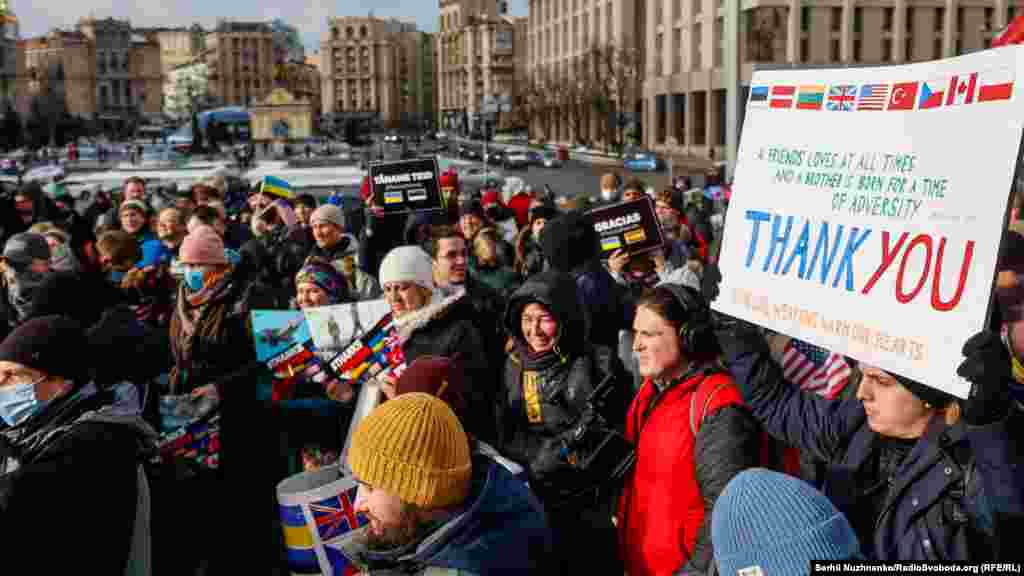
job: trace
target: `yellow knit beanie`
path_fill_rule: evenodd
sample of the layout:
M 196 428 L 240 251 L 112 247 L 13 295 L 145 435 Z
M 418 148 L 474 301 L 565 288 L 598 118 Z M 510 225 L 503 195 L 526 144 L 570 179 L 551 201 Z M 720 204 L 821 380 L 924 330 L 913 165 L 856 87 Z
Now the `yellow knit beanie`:
M 375 409 L 361 421 L 353 435 L 348 454 L 348 464 L 359 481 L 396 496 L 404 502 L 414 504 L 424 509 L 443 508 L 462 503 L 468 496 L 472 471 L 469 442 L 461 423 L 446 403 L 433 396 L 423 393 L 406 393 L 386 402 Z

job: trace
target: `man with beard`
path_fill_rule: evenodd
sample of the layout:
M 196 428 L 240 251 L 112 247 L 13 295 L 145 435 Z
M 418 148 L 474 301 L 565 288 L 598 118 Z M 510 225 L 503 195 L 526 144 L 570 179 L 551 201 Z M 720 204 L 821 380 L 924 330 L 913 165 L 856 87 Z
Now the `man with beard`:
M 32 233 L 21 233 L 13 236 L 6 242 L 0 262 L 0 287 L 4 296 L 0 301 L 0 337 L 5 337 L 15 328 L 27 320 L 32 310 L 32 300 L 36 290 L 51 272 L 50 265 L 50 248 L 44 236 Z
M 521 480 L 488 456 L 472 452 L 468 438 L 454 411 L 442 400 L 425 393 L 407 393 L 386 402 L 368 415 L 354 432 L 347 460 L 359 487 L 354 510 L 369 519 L 369 525 L 345 535 L 341 550 L 354 566 L 363 573 L 426 574 L 451 573 L 480 575 L 501 573 L 518 574 L 543 574 L 551 571 L 551 537 L 541 504 Z

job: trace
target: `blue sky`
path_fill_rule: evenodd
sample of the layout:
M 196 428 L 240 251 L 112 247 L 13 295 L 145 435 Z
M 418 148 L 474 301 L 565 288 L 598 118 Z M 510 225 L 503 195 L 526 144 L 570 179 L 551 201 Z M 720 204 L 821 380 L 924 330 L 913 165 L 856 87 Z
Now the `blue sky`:
M 11 9 L 20 19 L 22 37 L 38 36 L 54 27 L 71 28 L 79 18 L 92 15 L 98 18 L 112 17 L 131 20 L 136 26 L 169 26 L 188 25 L 196 21 L 207 27 L 213 26 L 219 16 L 242 20 L 268 20 L 280 18 L 297 27 L 308 50 L 317 46 L 328 16 L 366 15 L 372 10 L 376 16 L 414 18 L 422 31 L 436 31 L 439 2 L 435 0 L 350 0 L 321 2 L 317 0 L 140 0 L 132 2 L 124 0 L 77 0 L 73 2 L 54 0 L 9 0 Z M 528 0 L 510 0 L 510 10 L 513 15 L 526 16 Z

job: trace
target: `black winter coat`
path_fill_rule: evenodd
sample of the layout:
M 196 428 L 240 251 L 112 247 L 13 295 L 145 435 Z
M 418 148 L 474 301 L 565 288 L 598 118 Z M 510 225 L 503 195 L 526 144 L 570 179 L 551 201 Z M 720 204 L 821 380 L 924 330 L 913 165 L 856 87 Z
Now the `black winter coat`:
M 495 420 L 496 389 L 495 380 L 489 368 L 484 343 L 474 319 L 475 312 L 465 293 L 461 291 L 446 298 L 436 299 L 430 304 L 397 320 L 399 337 L 406 363 L 410 364 L 417 358 L 424 356 L 460 357 L 464 368 L 469 389 L 465 392 L 468 421 L 464 423 L 469 434 L 492 445 L 497 438 L 497 428 Z
M 516 341 L 516 347 L 506 360 L 503 379 L 501 452 L 525 467 L 543 500 L 546 490 L 552 493 L 579 491 L 582 477 L 554 464 L 560 460 L 557 455 L 563 437 L 577 422 L 586 409 L 591 393 L 609 376 L 617 382 L 605 419 L 617 425 L 624 423 L 628 399 L 629 380 L 618 358 L 609 348 L 592 345 L 585 341 L 583 312 L 575 295 L 575 284 L 570 276 L 549 270 L 531 278 L 511 297 L 504 319 L 505 328 Z M 550 360 L 535 366 L 523 354 L 528 348 L 523 338 L 520 320 L 523 308 L 531 303 L 540 303 L 557 319 L 559 326 L 558 342 Z
M 551 268 L 571 275 L 576 283 L 579 302 L 588 316 L 584 338 L 592 343 L 617 349 L 619 330 L 631 330 L 635 308 L 625 289 L 616 282 L 602 264 L 597 254 L 597 235 L 584 215 L 576 212 L 569 212 L 547 223 L 542 231 L 540 242 L 546 260 Z
M 947 425 L 938 415 L 909 453 L 892 482 L 871 541 L 860 542 L 866 557 L 882 560 L 941 560 L 980 561 L 1020 557 L 1019 546 L 999 548 L 999 536 L 1015 533 L 1024 515 L 1024 448 L 1018 440 L 1024 430 L 1024 417 L 1017 409 L 1005 420 L 988 426 Z M 826 462 L 822 491 L 848 518 L 856 518 L 864 502 L 861 493 L 868 487 L 856 484 L 858 473 L 870 462 L 879 436 L 870 429 L 862 403 L 856 400 L 830 401 L 786 383 L 781 368 L 771 357 L 762 338 L 738 336 L 730 331 L 719 336 L 729 366 L 755 416 L 771 435 L 790 443 Z
M 301 267 L 309 251 L 305 234 L 301 229 L 297 228 L 287 232 L 282 231 L 272 234 L 250 239 L 240 250 L 242 260 L 236 270 L 239 277 L 247 280 L 243 283 L 258 282 L 267 287 L 273 292 L 277 310 L 287 308 L 289 300 L 295 293 L 294 277 Z
M 86 398 L 70 396 L 57 399 L 9 434 L 24 439 L 23 433 L 54 433 L 31 451 L 18 440 L 11 442 L 0 435 L 0 538 L 6 551 L 16 551 L 23 565 L 35 565 L 44 573 L 124 574 L 130 551 L 138 504 L 139 468 L 152 446 L 156 435 L 128 422 L 116 423 L 99 418 L 80 419 L 86 412 L 99 410 L 113 401 L 111 392 L 101 392 Z M 75 530 L 74 536 L 62 539 L 56 549 L 54 539 L 46 537 L 61 519 L 94 522 L 93 526 Z M 17 470 L 4 474 L 2 463 L 10 455 L 20 461 Z

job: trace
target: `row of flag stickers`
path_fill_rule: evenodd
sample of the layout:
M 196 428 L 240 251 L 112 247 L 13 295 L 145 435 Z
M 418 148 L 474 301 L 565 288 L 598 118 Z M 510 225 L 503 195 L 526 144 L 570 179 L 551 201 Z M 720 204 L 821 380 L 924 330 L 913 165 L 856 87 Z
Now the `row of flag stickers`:
M 817 110 L 842 111 L 920 110 L 949 106 L 1012 99 L 1014 80 L 1012 71 L 1008 69 L 1000 69 L 987 72 L 956 75 L 946 79 L 907 82 L 854 85 L 789 85 L 755 86 L 750 89 L 749 106 L 783 109 Z

